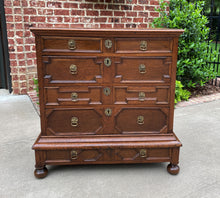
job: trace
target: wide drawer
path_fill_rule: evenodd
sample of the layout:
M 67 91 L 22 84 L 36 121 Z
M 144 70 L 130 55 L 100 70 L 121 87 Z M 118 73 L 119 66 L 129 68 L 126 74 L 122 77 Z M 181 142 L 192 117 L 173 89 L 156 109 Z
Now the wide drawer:
M 94 134 L 98 133 L 102 128 L 103 127 L 102 122 L 102 116 L 95 109 L 89 108 L 77 109 L 79 108 L 73 108 L 69 109 L 47 109 L 46 112 L 47 117 L 46 124 L 46 131 L 47 135 L 75 135 L 84 134 L 82 135 Z
M 120 57 L 122 58 L 117 58 L 115 61 L 115 75 L 114 82 L 127 83 L 159 83 L 170 82 L 172 57 Z
M 115 49 L 116 53 L 142 53 L 157 52 L 155 53 L 164 52 L 172 52 L 172 39 L 166 38 L 116 38 L 115 43 Z
M 83 149 L 65 150 L 47 151 L 46 155 L 47 157 L 46 163 L 59 163 L 66 162 L 66 163 L 70 162 L 74 164 L 75 163 L 93 163 L 99 162 L 110 161 L 113 163 L 122 162 L 123 163 L 129 162 L 133 163 L 137 162 L 142 163 L 140 162 L 154 161 L 158 160 L 163 161 L 168 161 L 170 158 L 170 149 L 168 148 L 153 149 L 147 148 L 116 148 L 114 149 Z
M 90 105 L 88 104 L 98 105 L 103 104 L 103 100 L 102 99 L 104 94 L 103 93 L 102 86 L 80 86 L 72 85 L 74 86 L 64 87 L 45 87 L 45 103 L 47 106 L 50 105 Z
M 123 134 L 148 133 L 167 133 L 168 131 L 169 110 L 169 109 L 165 108 L 147 107 L 126 107 L 120 109 L 115 116 L 115 128 L 119 133 Z
M 100 82 L 102 78 L 102 75 L 101 62 L 98 61 L 97 57 L 77 57 L 69 56 L 71 57 L 61 56 L 45 56 L 43 58 L 44 74 L 44 78 L 46 83 L 93 83 Z
M 101 53 L 102 49 L 102 39 L 100 38 L 96 38 L 76 37 L 43 37 L 43 51 L 46 52 L 82 52 Z
M 142 104 L 149 105 L 154 105 L 165 104 L 169 104 L 169 91 L 170 87 L 168 86 L 120 86 L 115 86 L 114 89 L 114 104 L 121 104 L 140 105 L 144 105 Z

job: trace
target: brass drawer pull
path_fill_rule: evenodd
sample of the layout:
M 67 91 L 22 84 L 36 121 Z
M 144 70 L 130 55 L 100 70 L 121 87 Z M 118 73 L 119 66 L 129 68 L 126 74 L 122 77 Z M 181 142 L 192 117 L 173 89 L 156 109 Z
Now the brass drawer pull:
M 139 92 L 139 101 L 144 101 L 145 99 L 145 92 Z
M 137 124 L 142 125 L 144 124 L 144 116 L 138 116 L 137 119 Z
M 110 58 L 106 58 L 104 59 L 104 63 L 107 67 L 111 66 L 112 61 L 111 60 Z
M 140 50 L 142 51 L 146 51 L 147 49 L 147 41 L 141 41 L 140 46 Z
M 112 109 L 108 108 L 106 109 L 105 110 L 105 115 L 108 116 L 108 117 L 112 115 Z
M 139 72 L 142 74 L 146 73 L 146 66 L 144 64 L 140 64 L 139 67 Z
M 78 157 L 78 155 L 77 151 L 73 150 L 71 152 L 71 158 L 72 160 L 76 160 Z
M 141 149 L 139 153 L 140 155 L 140 157 L 145 158 L 147 157 L 147 150 L 145 149 Z
M 76 117 L 72 117 L 71 120 L 71 126 L 76 127 L 78 126 L 78 118 Z
M 69 49 L 74 50 L 76 49 L 76 45 L 75 40 L 70 40 L 69 39 L 68 44 Z
M 105 41 L 105 46 L 108 50 L 109 49 L 112 47 L 112 41 L 108 39 L 106 40 Z
M 73 64 L 71 64 L 70 67 L 70 73 L 74 75 L 77 74 L 77 66 Z
M 109 96 L 111 92 L 110 88 L 106 87 L 105 89 L 104 87 L 104 94 L 107 96 Z
M 71 94 L 71 100 L 75 102 L 76 101 L 78 100 L 78 94 L 75 92 Z

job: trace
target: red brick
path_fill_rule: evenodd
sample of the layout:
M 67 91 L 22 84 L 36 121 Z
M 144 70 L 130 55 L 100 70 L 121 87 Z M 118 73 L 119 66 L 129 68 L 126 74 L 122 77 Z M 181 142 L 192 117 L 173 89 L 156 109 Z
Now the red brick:
M 143 22 L 143 18 L 135 18 L 134 17 L 133 22 L 138 23 L 136 22 L 142 23 Z
M 19 45 L 23 44 L 23 38 L 16 38 L 16 44 L 21 44 Z
M 138 28 L 148 28 L 148 24 L 144 23 L 140 24 L 139 23 Z
M 32 60 L 27 60 L 27 65 L 30 65 L 28 66 L 33 65 L 33 60 L 31 59 Z
M 28 53 L 26 54 L 27 58 L 36 58 L 36 54 L 34 53 Z
M 24 89 L 21 89 L 20 94 L 26 94 L 27 93 L 27 89 L 26 88 L 22 88 Z
M 45 7 L 45 2 L 43 1 L 39 1 L 34 0 L 30 1 L 30 6 L 33 7 Z
M 25 61 L 19 61 L 19 66 L 25 66 Z M 21 69 L 20 67 L 19 70 Z
M 103 4 L 95 4 L 94 7 L 94 9 L 106 9 L 107 7 L 107 5 Z
M 24 50 L 23 46 L 16 46 L 17 48 L 17 52 L 23 52 Z
M 136 5 L 138 6 L 134 6 L 133 9 L 134 10 L 144 10 L 144 6 Z
M 113 28 L 124 28 L 124 24 L 113 24 Z
M 54 14 L 57 15 L 69 15 L 69 10 L 54 10 Z
M 12 8 L 6 7 L 5 5 L 5 14 L 7 15 L 12 14 Z
M 6 0 L 4 1 L 5 9 L 8 7 L 11 7 L 12 5 L 11 0 Z M 6 13 L 6 12 L 5 11 L 5 13 Z
M 20 37 L 23 37 L 23 31 L 16 31 L 16 35 Z
M 153 17 L 159 17 L 159 13 L 157 12 L 150 12 L 150 16 Z
M 114 16 L 125 16 L 125 12 L 118 11 L 114 11 Z
M 63 7 L 66 8 L 78 8 L 78 4 L 76 3 L 64 3 Z
M 34 44 L 35 43 L 35 39 L 33 38 L 25 38 L 25 43 L 28 44 Z
M 111 11 L 100 11 L 100 16 L 113 16 L 113 12 Z
M 84 3 L 80 3 L 79 6 L 79 8 L 84 9 L 82 8 L 88 9 L 92 9 L 93 8 L 93 4 Z
M 47 21 L 49 22 L 58 23 L 63 22 L 63 17 L 59 17 L 54 16 L 50 17 L 47 17 Z
M 100 28 L 112 28 L 112 24 L 100 24 Z
M 22 22 L 22 16 L 20 15 L 15 15 L 14 17 L 14 21 L 17 22 Z
M 61 28 L 69 28 L 69 24 L 54 24 L 54 27 Z
M 97 18 L 93 19 L 95 20 L 95 22 L 101 23 L 102 22 L 103 23 L 107 21 L 107 18 L 105 17 L 100 17 L 102 18 Z
M 6 15 L 6 22 L 13 22 L 13 16 L 8 15 L 7 17 Z
M 72 10 L 71 13 L 71 15 L 77 15 L 84 16 L 85 15 L 85 11 L 81 10 Z
M 87 16 L 99 16 L 99 12 L 97 11 L 91 11 L 87 10 L 86 12 Z
M 18 75 L 13 75 L 12 78 L 13 81 L 17 81 L 18 79 Z
M 148 17 L 148 12 L 139 12 L 138 15 L 140 17 Z
M 138 3 L 141 4 L 148 4 L 148 0 L 138 0 Z
M 70 24 L 70 28 L 83 28 L 84 26 L 84 24 Z
M 14 8 L 14 14 L 21 14 L 21 8 Z
M 13 88 L 13 94 L 17 95 L 18 93 L 19 95 L 19 89 L 17 88 Z
M 132 17 L 137 17 L 137 12 L 126 12 L 126 15 Z
M 20 54 L 17 54 L 17 58 L 20 59 L 24 59 L 24 53 Z
M 150 0 L 150 5 L 159 5 L 159 0 Z
M 25 51 L 30 51 L 30 46 L 25 45 Z
M 9 31 L 8 29 L 7 34 L 7 36 L 10 37 L 14 37 L 14 31 Z
M 26 80 L 26 75 L 20 75 L 19 78 L 19 80 Z
M 34 8 L 24 8 L 24 14 L 29 15 L 36 15 L 36 9 Z
M 52 8 L 61 8 L 62 6 L 63 5 L 59 2 L 47 2 L 47 7 Z
M 26 73 L 26 68 L 22 67 L 22 69 L 20 66 L 19 71 L 21 73 Z M 25 61 L 20 61 L 24 63 L 22 64 L 25 65 Z
M 124 17 L 122 18 L 121 19 L 121 23 L 128 23 L 132 22 L 132 18 L 129 18 L 125 17 L 127 18 Z
M 23 28 L 22 23 L 16 23 L 15 25 L 15 29 L 18 29 L 16 30 L 21 29 L 22 31 Z
M 45 22 L 46 18 L 47 17 L 39 16 L 41 17 L 37 16 L 30 16 L 30 22 Z
M 20 6 L 20 1 L 19 0 L 15 0 L 14 2 L 13 0 L 13 5 L 16 6 Z
M 14 53 L 9 53 L 9 56 L 10 60 L 15 59 L 16 58 L 16 54 Z

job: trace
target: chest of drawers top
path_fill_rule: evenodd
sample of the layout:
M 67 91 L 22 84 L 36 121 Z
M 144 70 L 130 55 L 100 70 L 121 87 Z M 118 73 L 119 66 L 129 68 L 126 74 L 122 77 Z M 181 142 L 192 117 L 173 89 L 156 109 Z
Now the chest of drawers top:
M 103 54 L 112 54 L 120 56 L 123 54 L 129 54 L 144 55 L 153 54 L 168 53 L 166 54 L 172 53 L 173 49 L 173 38 L 177 37 L 184 31 L 173 29 L 144 29 L 139 30 L 133 29 L 115 30 L 105 29 L 107 30 L 99 29 L 101 30 L 93 29 L 44 29 L 32 28 L 32 32 L 36 35 L 36 39 L 40 34 L 41 49 L 39 49 L 43 55 L 50 54 L 59 55 L 64 54 L 62 55 L 82 54 L 86 53 L 91 54 L 99 54 L 100 57 Z

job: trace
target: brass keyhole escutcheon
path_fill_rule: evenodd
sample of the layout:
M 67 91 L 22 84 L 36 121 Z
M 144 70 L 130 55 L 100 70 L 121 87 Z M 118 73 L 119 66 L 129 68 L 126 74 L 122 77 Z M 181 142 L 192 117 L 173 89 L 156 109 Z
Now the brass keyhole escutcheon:
M 106 87 L 105 89 L 104 87 L 104 94 L 107 96 L 109 96 L 111 92 L 110 88 Z
M 77 74 L 77 66 L 75 64 L 71 64 L 70 67 L 70 73 L 74 75 Z
M 73 160 L 77 159 L 78 155 L 77 151 L 73 150 L 71 152 L 71 159 Z
M 145 92 L 139 92 L 139 101 L 144 101 L 145 99 Z
M 147 49 L 147 41 L 141 41 L 140 46 L 140 50 L 142 51 L 146 51 Z
M 108 116 L 108 117 L 112 115 L 112 109 L 108 108 L 106 109 L 105 110 L 105 115 Z
M 141 149 L 139 153 L 140 155 L 140 157 L 145 158 L 147 157 L 147 150 L 145 149 Z
M 146 66 L 144 64 L 140 64 L 139 67 L 139 73 L 143 74 L 146 73 Z
M 73 127 L 77 127 L 78 125 L 78 121 L 79 121 L 77 117 L 72 117 L 71 120 L 71 126 Z
M 110 39 L 106 39 L 108 40 L 105 40 L 105 46 L 108 50 L 109 49 L 112 47 L 112 41 Z
M 76 49 L 76 44 L 75 40 L 70 40 L 69 39 L 68 44 L 69 49 L 73 50 Z
M 104 59 L 104 63 L 107 67 L 111 66 L 112 61 L 111 60 L 110 58 L 106 58 Z
M 71 100 L 75 102 L 75 100 L 76 102 L 78 98 L 78 94 L 75 92 L 71 94 Z
M 137 119 L 137 124 L 142 125 L 144 124 L 144 116 L 138 116 Z

